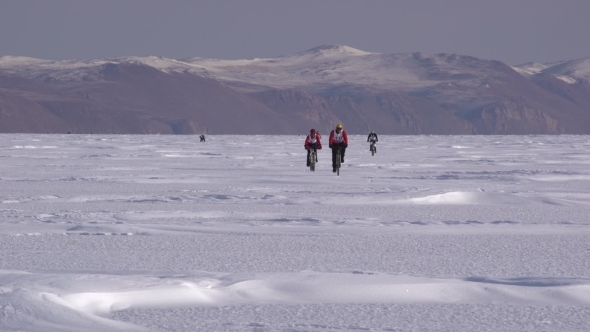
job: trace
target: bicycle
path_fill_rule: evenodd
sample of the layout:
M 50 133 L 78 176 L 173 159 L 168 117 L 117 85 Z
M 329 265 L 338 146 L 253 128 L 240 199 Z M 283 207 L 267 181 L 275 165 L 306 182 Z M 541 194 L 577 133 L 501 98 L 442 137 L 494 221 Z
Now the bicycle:
M 372 154 L 373 157 L 376 152 L 376 141 L 371 141 L 370 148 L 370 150 Z
M 335 162 L 336 169 L 336 173 L 338 177 L 340 173 L 341 161 L 341 149 L 339 146 L 337 149 L 336 158 L 336 164 Z
M 315 165 L 317 161 L 317 151 L 314 149 L 310 149 L 309 159 L 310 165 L 310 171 L 314 172 L 315 170 Z

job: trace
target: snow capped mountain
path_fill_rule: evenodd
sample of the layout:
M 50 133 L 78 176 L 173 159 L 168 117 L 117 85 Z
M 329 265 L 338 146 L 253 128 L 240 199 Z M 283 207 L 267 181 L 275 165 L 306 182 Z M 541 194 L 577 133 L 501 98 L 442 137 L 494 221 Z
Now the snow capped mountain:
M 5 56 L 0 58 L 0 71 L 11 74 L 20 75 L 29 78 L 37 79 L 42 78 L 51 78 L 52 80 L 69 81 L 76 81 L 85 79 L 94 74 L 99 67 L 109 64 L 122 64 L 126 63 L 135 64 L 143 64 L 157 69 L 164 72 L 183 72 L 193 68 L 194 73 L 199 73 L 198 66 L 187 64 L 177 60 L 154 56 L 142 57 L 124 57 L 84 60 L 59 60 L 55 61 L 24 57 Z
M 526 76 L 534 75 L 540 73 L 544 70 L 549 67 L 549 65 L 540 63 L 533 62 L 529 62 L 524 64 L 512 67 L 513 69 L 522 74 Z
M 473 85 L 474 81 L 488 79 L 496 72 L 493 68 L 493 62 L 481 60 L 472 57 L 446 54 L 430 55 L 420 53 L 402 54 L 393 54 L 371 53 L 340 45 L 326 45 L 303 52 L 277 58 L 272 58 L 245 60 L 217 60 L 198 58 L 185 59 L 182 61 L 206 70 L 200 74 L 230 83 L 241 83 L 278 88 L 298 88 L 313 91 L 320 91 L 327 86 L 342 85 L 359 85 L 388 90 L 409 91 L 434 85 L 446 81 L 460 82 L 460 84 Z
M 475 86 L 486 83 L 505 73 L 498 72 L 497 62 L 478 59 L 473 57 L 450 54 L 439 54 L 433 55 L 420 53 L 388 54 L 367 52 L 343 45 L 324 45 L 299 53 L 273 58 L 263 58 L 232 60 L 210 59 L 197 57 L 178 60 L 155 56 L 141 57 L 123 57 L 87 60 L 63 60 L 55 61 L 13 56 L 0 56 L 0 71 L 32 78 L 48 76 L 52 79 L 66 81 L 83 79 L 95 72 L 94 68 L 110 63 L 115 64 L 132 63 L 146 65 L 167 73 L 192 73 L 242 87 L 246 85 L 287 89 L 298 88 L 313 91 L 320 91 L 328 86 L 347 85 L 369 86 L 374 88 L 399 91 L 410 91 L 433 86 L 442 83 L 451 83 L 463 86 Z M 541 73 L 550 73 L 569 83 L 575 83 L 577 79 L 590 80 L 590 58 L 547 64 L 531 63 L 511 67 L 526 77 Z
M 472 57 L 446 54 L 430 55 L 420 53 L 404 54 L 392 54 L 372 53 L 340 45 L 325 45 L 302 52 L 276 58 L 258 58 L 247 60 L 229 60 L 194 58 L 178 60 L 152 56 L 148 57 L 126 57 L 106 59 L 53 61 L 16 57 L 0 57 L 0 70 L 22 74 L 31 78 L 46 75 L 58 80 L 79 80 L 89 75 L 93 68 L 109 63 L 141 63 L 165 72 L 187 72 L 215 79 L 232 84 L 245 84 L 257 86 L 277 88 L 300 88 L 313 91 L 321 90 L 327 86 L 351 84 L 389 90 L 410 91 L 450 81 L 466 85 L 474 85 L 495 75 L 494 62 L 476 59 Z
M 590 106 L 590 58 L 549 64 L 531 63 L 511 67 L 501 62 L 454 54 L 433 54 L 415 53 L 391 54 L 368 52 L 342 45 L 324 45 L 297 53 L 278 57 L 233 60 L 194 58 L 176 59 L 154 56 L 52 61 L 25 57 L 0 56 L 0 87 L 6 94 L 0 97 L 0 107 L 20 122 L 20 128 L 29 128 L 22 119 L 23 109 L 35 105 L 38 113 L 48 112 L 47 116 L 55 116 L 80 131 L 113 131 L 143 133 L 195 133 L 199 132 L 250 133 L 296 133 L 309 127 L 329 127 L 338 122 L 348 122 L 350 131 L 363 132 L 368 128 L 398 134 L 466 134 L 473 133 L 498 134 L 589 133 L 590 117 L 585 110 Z M 16 130 L 14 124 L 5 123 L 6 130 Z M 116 117 L 122 126 L 116 129 L 112 123 Z M 99 127 L 87 126 L 88 122 L 101 123 Z
M 73 70 L 97 66 L 107 63 L 112 62 L 112 60 L 105 59 L 83 60 L 56 60 L 58 61 L 40 59 L 27 57 L 13 56 L 4 56 L 0 58 L 0 70 L 9 71 L 17 73 L 32 71 L 50 71 Z
M 528 63 L 513 67 L 517 71 L 523 75 L 528 76 L 543 73 L 547 73 L 555 75 L 559 79 L 569 84 L 576 84 L 578 79 L 590 81 L 590 57 L 587 58 L 546 64 L 536 63 Z
M 576 78 L 588 80 L 590 81 L 590 57 L 582 59 L 568 61 L 552 66 L 544 70 L 544 72 L 548 73 L 564 75 Z
M 23 66 L 40 65 L 44 63 L 50 63 L 50 60 L 44 60 L 35 58 L 19 56 L 2 56 L 0 59 L 0 67 L 10 68 L 11 67 Z
M 301 53 L 327 53 L 332 55 L 336 53 L 343 53 L 349 55 L 355 56 L 359 56 L 373 54 L 378 54 L 374 53 L 368 52 L 347 46 L 343 45 L 322 45 L 317 47 L 316 47 L 309 50 Z

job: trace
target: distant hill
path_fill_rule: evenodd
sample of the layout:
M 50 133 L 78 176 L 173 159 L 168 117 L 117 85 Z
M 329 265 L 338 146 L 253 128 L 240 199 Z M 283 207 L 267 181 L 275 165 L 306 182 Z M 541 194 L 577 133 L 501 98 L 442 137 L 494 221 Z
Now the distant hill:
M 512 67 L 500 62 L 453 54 L 391 54 L 371 53 L 340 45 L 325 45 L 303 52 L 275 58 L 232 60 L 193 58 L 178 60 L 156 57 L 127 57 L 106 59 L 54 61 L 12 56 L 0 57 L 0 132 L 57 133 L 69 132 L 80 133 L 185 134 L 303 134 L 313 127 L 325 133 L 337 123 L 342 123 L 350 133 L 365 134 L 371 129 L 383 134 L 590 134 L 590 58 L 550 64 L 529 63 Z

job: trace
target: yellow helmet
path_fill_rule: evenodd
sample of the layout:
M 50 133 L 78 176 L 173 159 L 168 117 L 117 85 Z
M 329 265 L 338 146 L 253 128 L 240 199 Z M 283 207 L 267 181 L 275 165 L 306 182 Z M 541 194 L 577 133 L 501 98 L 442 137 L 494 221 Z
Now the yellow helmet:
M 343 125 L 341 124 L 337 124 L 336 127 L 338 129 L 342 129 L 343 127 Z

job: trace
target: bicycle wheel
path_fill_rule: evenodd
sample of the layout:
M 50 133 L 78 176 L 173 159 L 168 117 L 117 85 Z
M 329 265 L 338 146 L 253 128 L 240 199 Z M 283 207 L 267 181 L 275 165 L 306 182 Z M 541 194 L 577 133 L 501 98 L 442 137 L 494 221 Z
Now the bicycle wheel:
M 310 171 L 315 171 L 316 154 L 314 150 L 311 150 L 310 155 Z

